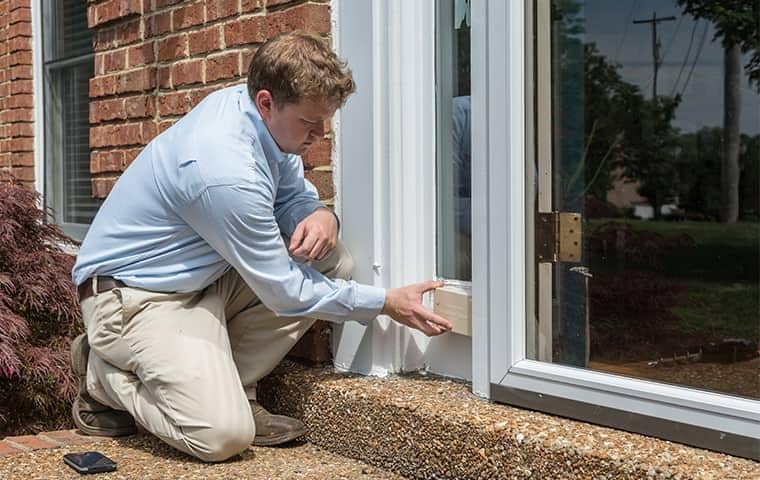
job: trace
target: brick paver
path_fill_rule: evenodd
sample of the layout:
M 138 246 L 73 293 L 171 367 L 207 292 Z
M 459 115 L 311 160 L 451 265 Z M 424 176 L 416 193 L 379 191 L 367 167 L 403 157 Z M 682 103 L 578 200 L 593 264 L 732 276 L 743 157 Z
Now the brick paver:
M 23 435 L 25 436 L 7 437 L 3 441 L 15 447 L 25 450 L 34 450 L 58 447 L 59 445 L 43 439 L 38 436 L 30 435 Z
M 0 441 L 0 457 L 8 455 L 10 455 L 21 452 L 22 451 L 2 441 Z
M 87 443 L 91 443 L 95 441 L 104 440 L 106 437 L 96 437 L 79 435 L 76 430 L 63 430 L 59 431 L 42 432 L 38 436 L 45 440 L 51 441 L 61 446 L 70 445 L 77 445 Z
M 7 437 L 0 442 L 0 457 L 1 457 L 32 450 L 48 449 L 73 445 L 78 445 L 108 440 L 107 437 L 86 436 L 79 434 L 78 430 L 74 429 L 69 430 L 51 431 L 45 432 L 35 435 L 28 435 Z

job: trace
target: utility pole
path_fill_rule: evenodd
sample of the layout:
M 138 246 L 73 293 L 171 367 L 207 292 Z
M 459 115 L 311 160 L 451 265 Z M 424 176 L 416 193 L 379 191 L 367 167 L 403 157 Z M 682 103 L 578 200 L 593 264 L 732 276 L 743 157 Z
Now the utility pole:
M 653 15 L 651 19 L 641 20 L 634 20 L 633 24 L 645 24 L 650 23 L 652 26 L 652 49 L 654 65 L 653 89 L 652 96 L 655 105 L 656 105 L 657 95 L 657 90 L 658 70 L 661 64 L 660 51 L 661 44 L 658 37 L 657 30 L 657 23 L 676 20 L 676 17 L 672 16 L 658 18 L 656 12 L 653 12 Z

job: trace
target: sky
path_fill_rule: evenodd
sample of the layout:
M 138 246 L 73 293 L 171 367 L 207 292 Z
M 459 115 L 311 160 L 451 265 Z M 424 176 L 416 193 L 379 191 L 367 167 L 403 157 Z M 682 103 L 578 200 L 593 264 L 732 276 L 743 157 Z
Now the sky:
M 723 126 L 723 49 L 719 41 L 712 41 L 715 33 L 713 25 L 703 20 L 696 21 L 691 16 L 683 15 L 675 0 L 584 0 L 585 31 L 584 42 L 595 41 L 599 51 L 609 59 L 623 65 L 619 72 L 624 80 L 639 86 L 647 97 L 651 99 L 653 71 L 651 24 L 633 24 L 632 20 L 651 19 L 655 10 L 658 17 L 675 16 L 677 20 L 658 23 L 658 36 L 662 44 L 661 53 L 663 60 L 658 73 L 658 95 L 669 95 L 673 92 L 682 92 L 682 102 L 678 108 L 674 125 L 685 132 L 692 132 L 706 126 L 715 127 Z M 760 133 L 760 96 L 754 88 L 749 86 L 744 74 L 742 89 L 741 131 L 753 135 Z M 689 79 L 689 74 L 694 63 L 694 68 Z M 694 35 L 688 50 L 693 31 Z

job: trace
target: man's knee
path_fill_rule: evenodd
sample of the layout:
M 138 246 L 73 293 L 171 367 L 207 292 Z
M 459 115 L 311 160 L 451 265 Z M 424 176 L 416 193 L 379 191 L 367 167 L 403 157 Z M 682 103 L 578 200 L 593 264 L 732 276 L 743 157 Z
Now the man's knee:
M 331 278 L 338 278 L 346 280 L 351 279 L 354 266 L 354 261 L 352 256 L 345 245 L 339 239 L 336 248 L 328 258 L 320 262 L 313 262 L 312 267 Z
M 248 418 L 240 421 L 228 421 L 209 427 L 189 429 L 183 429 L 185 436 L 185 441 L 192 455 L 205 462 L 218 462 L 223 461 L 246 450 L 252 444 L 255 434 L 255 427 L 252 416 L 249 414 Z

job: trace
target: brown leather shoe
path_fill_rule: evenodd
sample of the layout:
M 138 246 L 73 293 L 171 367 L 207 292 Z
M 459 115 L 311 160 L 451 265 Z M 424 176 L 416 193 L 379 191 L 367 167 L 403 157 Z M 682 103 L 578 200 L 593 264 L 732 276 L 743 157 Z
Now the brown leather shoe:
M 288 442 L 304 435 L 307 431 L 303 423 L 297 419 L 281 415 L 275 415 L 270 413 L 265 409 L 256 401 L 250 400 L 250 404 L 255 423 L 256 433 L 253 443 L 256 446 L 273 446 Z
M 98 402 L 90 396 L 86 389 L 86 380 L 87 366 L 90 348 L 85 333 L 72 340 L 70 355 L 70 361 L 72 370 L 79 380 L 79 392 L 72 405 L 72 414 L 74 422 L 78 429 L 85 435 L 114 437 L 134 434 L 137 430 L 134 420 L 127 412 L 115 410 Z

